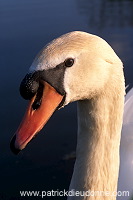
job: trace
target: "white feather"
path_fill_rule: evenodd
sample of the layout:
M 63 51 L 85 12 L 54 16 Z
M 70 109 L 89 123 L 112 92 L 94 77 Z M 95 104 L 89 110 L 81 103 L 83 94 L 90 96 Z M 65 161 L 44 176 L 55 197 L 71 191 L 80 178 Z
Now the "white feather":
M 121 158 L 120 170 L 119 179 L 118 190 L 123 191 L 129 191 L 130 197 L 126 196 L 125 195 L 124 200 L 130 200 L 133 195 L 133 108 L 133 87 L 127 94 L 125 98 L 124 114 L 123 121 L 122 133 L 121 140 L 120 156 Z M 123 200 L 123 197 L 119 197 L 116 199 L 120 200 Z

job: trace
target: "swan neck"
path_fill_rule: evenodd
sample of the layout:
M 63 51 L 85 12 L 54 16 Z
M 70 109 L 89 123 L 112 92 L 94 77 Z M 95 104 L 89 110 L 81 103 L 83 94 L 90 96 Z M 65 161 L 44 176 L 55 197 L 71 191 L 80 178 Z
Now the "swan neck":
M 124 102 L 123 90 L 121 93 L 116 93 L 110 95 L 104 94 L 100 96 L 90 100 L 84 100 L 78 102 L 78 136 L 77 141 L 76 160 L 72 180 L 70 185 L 70 189 L 74 189 L 80 191 L 100 191 L 108 192 L 112 193 L 117 191 L 117 184 L 119 168 L 119 153 L 120 137 L 121 133 L 123 112 Z M 102 199 L 110 200 L 114 200 L 117 198 L 114 196 L 109 196 L 107 199 L 107 196 L 101 196 Z M 80 199 L 90 200 L 94 198 L 93 196 L 85 198 L 81 197 Z M 97 200 L 100 198 L 99 196 L 94 199 Z

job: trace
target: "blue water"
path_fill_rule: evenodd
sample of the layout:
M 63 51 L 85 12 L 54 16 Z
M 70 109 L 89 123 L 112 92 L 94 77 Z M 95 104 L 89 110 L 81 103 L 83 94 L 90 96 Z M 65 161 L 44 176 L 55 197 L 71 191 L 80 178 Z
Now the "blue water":
M 124 64 L 124 68 L 126 80 L 126 84 L 133 85 L 133 15 L 133 1 L 119 0 L 96 0 L 92 1 L 86 0 L 69 0 L 65 1 L 59 0 L 11 0 L 0 0 L 0 67 L 1 71 L 0 76 L 0 93 L 1 97 L 0 128 L 1 132 L 0 137 L 0 199 L 6 200 L 25 199 L 20 197 L 19 190 L 35 190 L 68 189 L 73 168 L 74 159 L 65 159 L 63 158 L 75 151 L 76 145 L 76 133 L 77 129 L 76 112 L 76 102 L 55 113 L 48 123 L 35 140 L 34 139 L 19 156 L 14 156 L 9 149 L 9 143 L 11 138 L 18 126 L 24 113 L 27 102 L 22 99 L 19 94 L 19 84 L 27 72 L 35 56 L 44 45 L 53 39 L 67 32 L 75 30 L 81 30 L 101 36 L 108 41 L 122 60 Z M 59 199 L 67 199 L 63 197 Z M 49 199 L 55 199 L 54 197 Z M 34 198 L 31 199 L 40 199 Z

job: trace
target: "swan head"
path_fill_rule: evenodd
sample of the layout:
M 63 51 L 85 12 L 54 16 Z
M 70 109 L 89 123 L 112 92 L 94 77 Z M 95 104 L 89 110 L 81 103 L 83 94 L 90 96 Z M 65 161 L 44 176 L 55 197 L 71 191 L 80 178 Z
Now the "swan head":
M 122 64 L 120 60 L 111 47 L 104 40 L 97 36 L 83 32 L 76 31 L 74 32 L 68 33 L 54 40 L 43 48 L 37 56 L 33 62 L 30 68 L 28 73 L 23 80 L 20 86 L 20 92 L 23 98 L 31 100 L 23 120 L 20 126 L 14 136 L 11 142 L 11 148 L 14 153 L 17 153 L 26 146 L 29 141 L 34 137 L 36 133 L 40 131 L 55 110 L 65 106 L 66 105 L 71 102 L 86 99 L 90 99 L 99 94 L 100 94 L 108 83 L 111 76 L 113 77 L 116 73 L 116 80 L 122 72 Z

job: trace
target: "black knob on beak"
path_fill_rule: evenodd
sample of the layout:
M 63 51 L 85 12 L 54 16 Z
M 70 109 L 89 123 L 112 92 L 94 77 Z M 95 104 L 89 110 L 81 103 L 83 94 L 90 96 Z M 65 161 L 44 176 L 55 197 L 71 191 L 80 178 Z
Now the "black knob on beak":
M 24 79 L 22 81 L 20 85 L 20 93 L 23 98 L 27 100 L 29 100 L 36 94 L 39 87 L 39 73 L 38 75 L 35 71 L 35 73 L 32 74 L 32 73 L 26 75 Z

